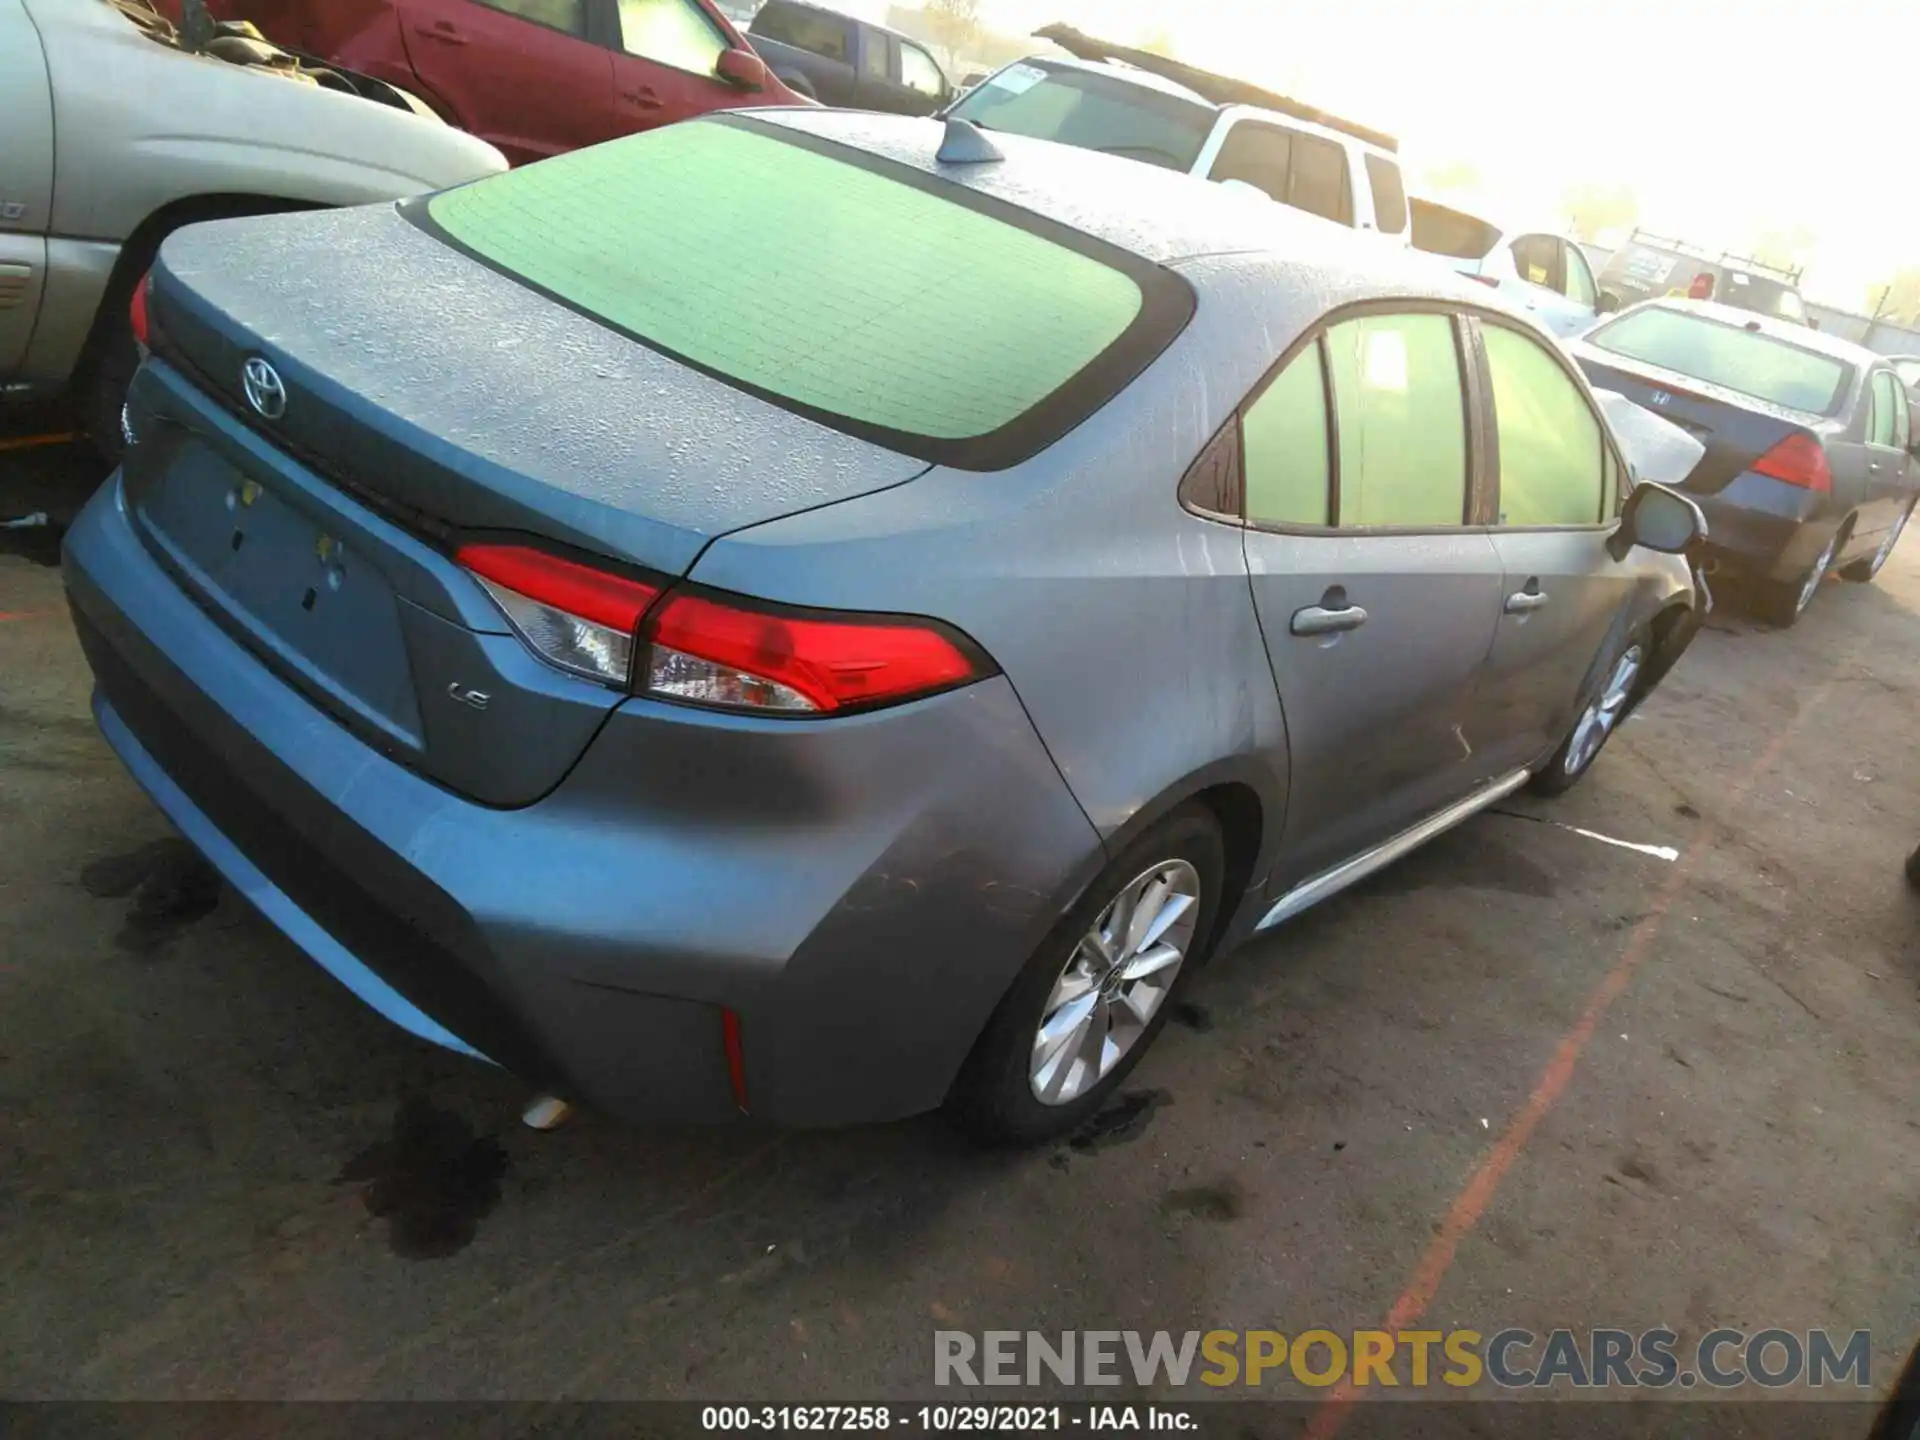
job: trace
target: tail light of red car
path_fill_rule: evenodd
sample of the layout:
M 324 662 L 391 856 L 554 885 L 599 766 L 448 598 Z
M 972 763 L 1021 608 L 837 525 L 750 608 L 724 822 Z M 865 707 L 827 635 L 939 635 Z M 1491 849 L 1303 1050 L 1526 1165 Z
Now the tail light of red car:
M 148 312 L 151 271 L 142 274 L 133 289 L 129 305 L 129 321 L 134 339 L 144 355 L 149 346 L 149 316 Z
M 898 704 L 971 682 L 995 672 L 991 661 L 965 636 L 938 621 L 923 618 L 793 609 L 703 588 L 622 574 L 523 545 L 481 543 L 461 546 L 455 560 L 480 580 L 529 648 L 559 668 L 656 698 L 720 710 L 797 717 L 852 713 Z

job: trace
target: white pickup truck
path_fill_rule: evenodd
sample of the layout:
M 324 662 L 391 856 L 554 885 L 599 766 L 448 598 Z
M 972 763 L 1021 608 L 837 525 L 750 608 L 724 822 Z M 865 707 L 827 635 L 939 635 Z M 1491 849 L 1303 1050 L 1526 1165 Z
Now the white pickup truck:
M 84 426 L 109 459 L 118 456 L 121 397 L 138 358 L 126 312 L 131 294 L 167 233 L 193 222 L 260 212 L 375 202 L 440 188 L 506 168 L 495 148 L 442 122 L 393 87 L 301 60 L 227 26 L 194 37 L 194 54 L 142 0 L 0 0 L 0 376 L 0 397 L 40 397 L 70 387 Z

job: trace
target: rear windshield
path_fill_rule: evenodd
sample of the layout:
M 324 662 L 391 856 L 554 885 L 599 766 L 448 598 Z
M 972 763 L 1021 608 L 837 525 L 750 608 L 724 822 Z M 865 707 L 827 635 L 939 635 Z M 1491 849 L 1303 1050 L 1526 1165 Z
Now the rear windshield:
M 1852 372 L 1843 362 L 1774 337 L 1675 309 L 1656 306 L 1637 310 L 1590 332 L 1584 339 L 1595 347 L 1712 383 L 1771 404 L 1817 414 L 1830 414 L 1837 407 Z
M 1098 408 L 1159 352 L 1192 314 L 1192 293 L 1174 274 L 1073 230 L 927 175 L 827 142 L 739 118 L 688 122 L 578 151 L 436 195 L 407 209 L 412 219 L 480 260 L 618 331 L 750 392 L 906 453 L 968 468 L 998 468 L 1039 450 Z
M 1191 170 L 1218 116 L 1213 107 L 1115 77 L 1029 59 L 1002 69 L 970 92 L 948 113 L 994 129 L 1119 155 L 1185 172 Z
M 1492 249 L 1501 232 L 1490 223 L 1438 204 L 1416 198 L 1411 201 L 1412 244 L 1419 250 L 1458 259 L 1476 261 L 1483 259 Z

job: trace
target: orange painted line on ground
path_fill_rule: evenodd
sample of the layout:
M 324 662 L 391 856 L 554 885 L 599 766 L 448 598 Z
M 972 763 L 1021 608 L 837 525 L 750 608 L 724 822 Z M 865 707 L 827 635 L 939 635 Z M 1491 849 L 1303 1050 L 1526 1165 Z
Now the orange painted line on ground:
M 58 613 L 53 610 L 35 610 L 22 612 L 0 612 L 0 622 L 30 619 Z
M 0 438 L 0 452 L 24 450 L 70 443 L 78 437 L 74 432 L 52 433 L 26 437 Z
M 1712 849 L 1710 822 L 1702 820 L 1684 854 L 1631 935 L 1618 961 L 1595 987 L 1575 1024 L 1563 1037 L 1525 1102 L 1453 1201 L 1407 1284 L 1391 1306 L 1381 1327 L 1392 1334 L 1411 1326 L 1426 1312 L 1450 1270 L 1459 1246 L 1481 1220 L 1509 1169 L 1525 1149 L 1536 1128 L 1566 1090 L 1581 1057 L 1610 1006 L 1627 987 L 1653 943 L 1670 908 L 1685 887 L 1701 855 Z M 1829 681 L 1804 704 L 1729 792 L 1729 815 L 1776 762 L 1790 739 L 1832 688 Z M 1345 1378 L 1328 1394 L 1303 1434 L 1303 1440 L 1333 1440 L 1356 1396 L 1350 1379 Z

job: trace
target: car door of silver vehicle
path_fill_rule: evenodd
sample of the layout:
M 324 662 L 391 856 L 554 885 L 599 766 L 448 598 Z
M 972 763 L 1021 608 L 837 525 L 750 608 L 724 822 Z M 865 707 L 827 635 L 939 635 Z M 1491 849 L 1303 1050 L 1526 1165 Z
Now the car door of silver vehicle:
M 6 135 L 0 150 L 0 381 L 9 380 L 24 360 L 44 290 L 47 268 L 47 247 L 54 176 L 54 113 L 46 64 L 37 30 L 21 5 L 0 3 L 0 115 L 4 115 Z
M 1290 885 L 1374 845 L 1461 796 L 1486 776 L 1482 745 L 1470 729 L 1474 694 L 1501 604 L 1501 562 L 1483 528 L 1470 524 L 1474 447 L 1456 318 L 1444 311 L 1372 311 L 1345 318 L 1295 350 L 1243 408 L 1241 424 L 1246 553 L 1253 596 L 1286 722 L 1292 780 L 1278 883 Z
M 1580 333 L 1594 324 L 1598 317 L 1597 306 L 1598 291 L 1591 268 L 1580 246 L 1572 240 L 1562 238 L 1560 242 L 1563 263 L 1562 292 L 1564 304 L 1555 316 L 1542 315 L 1556 335 L 1564 339 Z
M 1477 704 L 1476 729 L 1493 748 L 1500 769 L 1529 765 L 1551 752 L 1570 728 L 1589 675 L 1639 580 L 1636 567 L 1611 559 L 1604 546 L 1617 521 L 1620 459 L 1570 360 L 1550 344 L 1520 328 L 1483 316 L 1468 326 L 1482 370 L 1488 412 L 1490 488 L 1496 496 L 1492 540 L 1505 570 L 1498 628 Z

